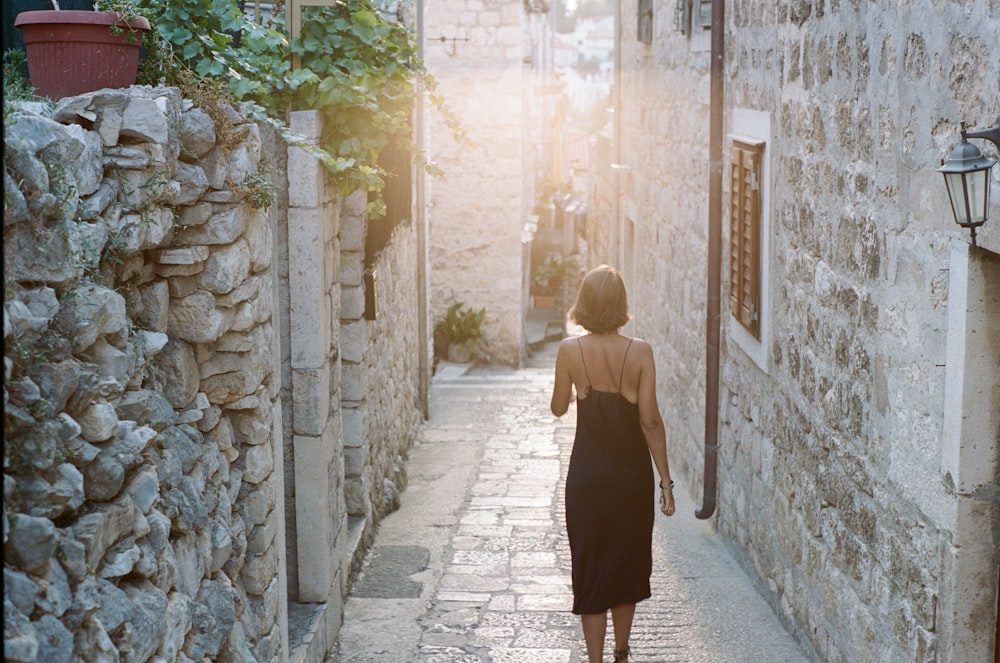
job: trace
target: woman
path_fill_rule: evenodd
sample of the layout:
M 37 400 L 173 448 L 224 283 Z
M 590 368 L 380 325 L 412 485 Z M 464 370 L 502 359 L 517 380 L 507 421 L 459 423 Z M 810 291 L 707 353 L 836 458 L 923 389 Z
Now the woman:
M 558 417 L 566 412 L 575 389 L 577 396 L 577 428 L 565 488 L 566 519 L 572 559 L 573 613 L 581 616 L 589 663 L 601 663 L 607 626 L 607 610 L 611 611 L 615 643 L 614 662 L 626 663 L 629 656 L 629 639 L 636 603 L 650 596 L 650 577 L 652 568 L 653 484 L 652 463 L 659 474 L 659 507 L 666 516 L 673 515 L 675 508 L 666 449 L 665 431 L 657 403 L 654 358 L 648 342 L 619 335 L 619 329 L 630 319 L 624 283 L 615 269 L 604 264 L 585 275 L 570 313 L 571 319 L 591 333 L 562 340 L 557 353 L 551 411 Z

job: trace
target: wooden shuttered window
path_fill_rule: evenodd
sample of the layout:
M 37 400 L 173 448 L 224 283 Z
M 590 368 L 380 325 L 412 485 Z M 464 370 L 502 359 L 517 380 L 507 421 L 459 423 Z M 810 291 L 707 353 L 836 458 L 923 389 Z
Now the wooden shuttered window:
M 760 339 L 761 268 L 762 166 L 765 144 L 761 142 L 733 139 L 731 151 L 730 212 L 729 238 L 730 256 L 730 309 L 732 314 L 755 338 Z

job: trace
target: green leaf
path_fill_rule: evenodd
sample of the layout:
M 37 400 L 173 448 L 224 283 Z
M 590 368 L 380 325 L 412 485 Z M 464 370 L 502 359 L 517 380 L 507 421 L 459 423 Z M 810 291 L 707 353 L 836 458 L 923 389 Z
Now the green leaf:
M 254 102 L 256 108 L 281 118 L 288 109 L 317 109 L 323 113 L 326 127 L 319 146 L 304 147 L 321 159 L 345 192 L 352 187 L 379 192 L 384 184 L 377 157 L 391 136 L 407 143 L 409 135 L 409 119 L 416 91 L 421 86 L 430 92 L 429 99 L 458 138 L 464 135 L 456 117 L 434 91 L 434 80 L 426 74 L 411 31 L 386 16 L 378 0 L 342 0 L 332 7 L 304 7 L 302 33 L 298 39 L 288 40 L 285 12 L 279 12 L 265 25 L 257 25 L 242 14 L 236 0 L 135 0 L 138 6 L 150 11 L 162 42 L 169 44 L 170 62 L 164 65 L 168 71 L 193 71 L 209 88 L 227 90 L 230 97 Z M 274 117 L 270 118 L 289 141 L 297 140 Z M 293 71 L 289 66 L 292 54 L 299 56 L 301 65 Z M 376 201 L 372 210 L 381 209 Z
M 354 11 L 352 15 L 356 23 L 363 26 L 373 28 L 378 25 L 378 18 L 375 13 L 369 10 L 363 10 Z

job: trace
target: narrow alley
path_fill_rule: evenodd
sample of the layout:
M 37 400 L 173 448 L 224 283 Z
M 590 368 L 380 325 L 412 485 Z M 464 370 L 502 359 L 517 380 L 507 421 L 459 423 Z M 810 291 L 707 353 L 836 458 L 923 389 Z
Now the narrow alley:
M 563 483 L 573 441 L 575 408 L 558 421 L 548 410 L 556 343 L 549 343 L 524 370 L 443 365 L 433 382 L 430 415 L 407 461 L 408 486 L 402 495 L 402 507 L 385 519 L 346 604 L 344 623 L 327 663 L 424 662 L 459 663 L 577 663 L 586 659 L 579 619 L 571 614 L 570 560 L 563 519 Z M 669 519 L 658 514 L 654 534 L 653 597 L 638 605 L 631 643 L 634 662 L 806 663 L 811 660 L 782 625 L 707 522 L 694 518 L 695 503 L 685 487 L 678 482 L 676 515 Z M 611 637 L 606 646 L 610 658 Z

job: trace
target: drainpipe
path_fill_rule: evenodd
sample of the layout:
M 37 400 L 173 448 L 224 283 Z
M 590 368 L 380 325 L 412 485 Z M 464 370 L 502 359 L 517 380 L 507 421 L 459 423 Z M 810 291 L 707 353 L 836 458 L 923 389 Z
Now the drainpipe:
M 720 324 L 722 231 L 722 165 L 724 30 L 724 0 L 712 0 L 711 22 L 710 121 L 709 148 L 710 164 L 709 181 L 708 258 L 706 319 L 706 344 L 707 348 L 706 369 L 705 418 L 703 500 L 702 507 L 694 512 L 698 519 L 709 519 L 715 511 L 717 496 L 717 458 L 719 406 Z
M 426 210 L 426 180 L 424 167 L 414 168 L 414 212 L 417 235 L 417 252 L 416 279 L 418 318 L 417 322 L 418 342 L 418 393 L 420 407 L 425 420 L 429 418 L 430 359 L 429 282 L 428 220 Z M 421 83 L 420 92 L 415 104 L 414 115 L 414 139 L 417 150 L 427 151 L 423 88 Z M 424 0 L 416 0 L 416 31 L 418 54 L 423 61 L 425 40 L 424 35 Z

